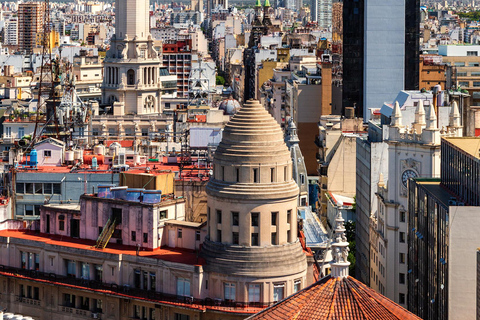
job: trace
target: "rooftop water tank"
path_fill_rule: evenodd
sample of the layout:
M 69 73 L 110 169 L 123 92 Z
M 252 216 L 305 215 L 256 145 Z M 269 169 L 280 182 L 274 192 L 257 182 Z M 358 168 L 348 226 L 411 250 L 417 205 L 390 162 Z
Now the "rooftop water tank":
M 105 146 L 101 144 L 94 146 L 94 154 L 103 155 L 105 154 Z
M 109 199 L 113 198 L 112 196 L 111 189 L 116 186 L 113 184 L 108 184 L 106 185 L 98 185 L 98 197 L 101 198 L 109 198 Z
M 109 154 L 113 156 L 114 155 L 118 155 L 120 151 L 121 147 L 121 145 L 117 142 L 113 142 L 109 147 Z
M 127 191 L 128 187 L 126 186 L 122 186 L 118 187 L 115 187 L 111 188 L 112 198 L 115 199 L 126 200 L 127 198 Z
M 34 149 L 32 149 L 29 155 L 29 159 L 27 165 L 36 166 L 38 164 L 37 155 L 37 151 Z
M 92 169 L 96 170 L 98 167 L 98 162 L 96 157 L 94 156 L 92 159 Z
M 143 191 L 143 203 L 157 203 L 161 202 L 161 197 L 162 193 L 161 190 L 147 190 Z
M 79 160 L 83 159 L 83 150 L 81 149 L 75 149 L 74 152 L 74 158 L 75 160 Z
M 126 200 L 131 201 L 137 202 L 141 202 L 144 189 L 142 188 L 128 188 L 127 191 Z
M 74 155 L 75 157 L 74 151 L 68 150 L 66 151 L 65 152 L 65 161 L 69 162 L 73 162 L 74 160 Z

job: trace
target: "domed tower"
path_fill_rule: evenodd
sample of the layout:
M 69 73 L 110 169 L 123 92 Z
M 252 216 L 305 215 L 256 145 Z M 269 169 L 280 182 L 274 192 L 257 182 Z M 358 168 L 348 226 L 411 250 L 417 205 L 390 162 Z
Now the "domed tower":
M 208 202 L 208 238 L 203 244 L 202 255 L 206 260 L 205 270 L 209 273 L 209 283 L 233 284 L 235 288 L 236 301 L 267 303 L 280 300 L 306 286 L 307 263 L 305 254 L 297 237 L 297 200 L 299 189 L 292 177 L 292 162 L 290 152 L 285 143 L 282 131 L 279 125 L 257 100 L 249 100 L 236 114 L 225 127 L 222 140 L 214 155 L 214 174 L 207 186 Z M 209 296 L 226 299 L 223 295 L 226 289 L 217 286 Z M 258 296 L 252 296 L 252 292 L 257 292 Z

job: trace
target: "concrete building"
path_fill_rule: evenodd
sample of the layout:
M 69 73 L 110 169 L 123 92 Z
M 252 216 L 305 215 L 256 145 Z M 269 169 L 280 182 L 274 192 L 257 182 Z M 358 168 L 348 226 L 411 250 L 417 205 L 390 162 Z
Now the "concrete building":
M 19 4 L 18 9 L 18 40 L 19 50 L 27 54 L 31 54 L 36 45 L 36 37 L 37 33 L 42 33 L 43 28 L 44 10 L 44 3 L 38 2 L 28 2 Z
M 478 138 L 447 137 L 441 140 L 441 160 L 440 179 L 425 179 L 417 178 L 409 180 L 408 211 L 409 230 L 408 235 L 408 243 L 410 250 L 408 258 L 408 267 L 410 271 L 407 276 L 409 290 L 408 309 L 424 319 L 474 319 L 477 315 L 477 285 L 474 280 L 477 273 L 477 250 L 480 236 L 475 227 L 480 223 L 479 194 L 479 161 Z
M 116 5 L 116 19 L 126 22 L 117 25 L 104 61 L 104 76 L 102 96 L 102 101 L 107 104 L 115 103 L 113 115 L 122 116 L 128 114 L 142 115 L 147 114 L 158 114 L 161 110 L 161 84 L 159 80 L 159 69 L 162 63 L 150 33 L 149 20 L 149 1 L 142 0 L 129 1 L 127 6 L 127 0 L 117 0 Z
M 18 43 L 18 18 L 16 17 L 12 17 L 6 20 L 5 19 L 4 34 L 5 34 L 4 39 L 4 44 L 7 45 L 17 45 Z
M 297 215 L 298 187 L 292 177 L 292 162 L 291 155 L 284 142 L 281 128 L 258 101 L 251 100 L 243 106 L 226 126 L 223 133 L 223 138 L 215 153 L 214 160 L 214 175 L 207 186 L 208 202 L 208 235 L 202 249 L 202 255 L 207 261 L 206 271 L 210 273 L 211 290 L 223 292 L 232 300 L 267 302 L 279 301 L 311 283 L 307 265 L 307 260 L 297 237 Z M 237 150 L 239 142 L 242 142 L 242 150 Z M 236 263 L 230 261 L 242 261 Z
M 332 25 L 332 0 L 313 0 L 311 5 L 312 9 L 311 13 L 312 21 L 318 22 L 318 27 L 323 30 L 327 30 L 331 29 Z

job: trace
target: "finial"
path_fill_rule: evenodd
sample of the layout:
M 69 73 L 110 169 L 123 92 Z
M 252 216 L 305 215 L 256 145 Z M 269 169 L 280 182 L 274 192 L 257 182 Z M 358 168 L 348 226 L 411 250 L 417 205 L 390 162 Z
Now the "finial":
M 425 125 L 425 111 L 424 107 L 423 102 L 422 100 L 419 100 L 417 106 L 415 113 L 415 122 L 416 124 Z
M 332 252 L 333 260 L 331 263 L 331 276 L 335 278 L 344 278 L 348 277 L 349 273 L 349 268 L 350 262 L 348 262 L 349 244 L 346 238 L 345 232 L 346 230 L 344 226 L 344 220 L 340 211 L 339 211 L 337 216 L 335 220 L 335 238 L 332 244 Z
M 385 187 L 384 178 L 384 177 L 383 173 L 380 173 L 379 178 L 379 180 L 377 186 L 380 187 Z
M 391 121 L 390 126 L 393 127 L 402 127 L 402 115 L 398 101 L 395 101 L 395 104 L 392 117 L 391 116 Z
M 449 126 L 454 127 L 460 127 L 460 115 L 457 102 L 455 101 L 453 101 L 450 114 L 449 121 Z
M 271 6 L 269 0 L 265 0 L 264 7 L 270 7 Z
M 256 0 L 255 8 L 256 7 L 261 7 L 261 4 L 260 0 Z
M 435 113 L 434 104 L 430 105 L 427 120 L 427 130 L 436 130 L 438 129 L 437 124 L 437 118 Z

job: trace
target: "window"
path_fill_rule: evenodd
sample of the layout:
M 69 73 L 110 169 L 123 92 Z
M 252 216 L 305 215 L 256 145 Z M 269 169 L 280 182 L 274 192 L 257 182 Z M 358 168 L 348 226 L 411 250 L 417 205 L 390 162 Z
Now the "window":
M 237 232 L 233 232 L 232 235 L 232 243 L 236 245 L 240 244 L 239 243 L 239 233 Z
M 272 226 L 276 226 L 277 224 L 277 220 L 278 212 L 272 212 L 271 215 L 271 224 Z
M 287 224 L 290 224 L 291 222 L 291 218 L 292 210 L 290 209 L 291 210 L 287 210 Z
M 163 210 L 159 212 L 159 220 L 166 219 L 167 217 L 167 210 Z
M 272 232 L 271 235 L 271 243 L 272 245 L 276 245 L 277 243 L 277 234 L 276 232 Z
M 399 259 L 400 263 L 405 264 L 405 253 L 399 253 Z
M 405 232 L 400 232 L 399 235 L 399 240 L 401 243 L 405 243 Z
M 299 290 L 300 292 L 301 286 L 301 279 L 298 279 L 294 281 L 294 293 L 298 292 Z
M 177 295 L 182 296 L 190 296 L 190 281 L 189 279 L 181 278 L 177 278 Z
M 74 277 L 76 277 L 76 262 L 72 260 L 66 260 L 67 270 L 67 276 Z
M 59 183 L 53 183 L 53 194 L 61 194 L 61 184 Z
M 27 259 L 27 253 L 25 252 L 20 252 L 21 258 L 21 268 L 23 269 L 27 269 L 28 262 Z
M 51 150 L 44 150 L 44 157 L 51 157 L 52 155 Z
M 154 272 L 150 272 L 149 274 L 150 280 L 150 290 L 155 291 L 156 289 L 156 274 Z
M 225 180 L 225 177 L 224 166 L 221 166 L 221 179 L 224 180 Z
M 258 169 L 254 168 L 253 171 L 253 182 L 256 183 L 258 182 L 257 175 L 257 173 Z
M 224 299 L 228 301 L 235 301 L 236 287 L 235 283 L 224 283 Z
M 141 135 L 144 136 L 148 136 L 148 128 L 142 128 L 141 131 Z
M 271 178 L 271 182 L 273 183 L 275 179 L 274 174 L 274 168 L 271 168 L 270 172 Z
M 131 231 L 131 241 L 134 242 L 136 241 L 136 231 Z
M 64 294 L 64 303 L 66 307 L 70 307 L 74 308 L 76 307 L 75 302 L 75 295 L 69 294 Z
M 140 289 L 141 287 L 141 270 L 137 269 L 134 269 L 134 288 Z
M 287 181 L 287 166 L 285 166 L 284 169 L 284 181 Z
M 234 226 L 238 226 L 239 224 L 239 212 L 232 212 L 232 225 Z
M 25 128 L 21 127 L 19 128 L 18 129 L 18 138 L 20 139 L 24 137 L 25 135 Z
M 17 194 L 21 194 L 25 193 L 25 184 L 23 183 L 16 183 L 16 192 Z
M 6 127 L 5 130 L 6 128 L 5 135 L 7 137 L 11 137 L 12 128 L 10 127 Z
M 403 293 L 399 293 L 399 304 L 405 304 L 405 299 L 406 301 L 405 297 L 405 294 Z
M 25 193 L 29 194 L 33 194 L 34 192 L 34 188 L 33 183 L 26 183 L 25 186 Z
M 222 222 L 222 211 L 220 210 L 216 210 L 217 224 L 221 224 Z
M 251 215 L 251 226 L 255 226 L 254 227 L 259 225 L 259 213 L 252 212 Z
M 239 168 L 237 168 L 235 169 L 236 173 L 236 182 L 239 182 L 240 180 Z
M 283 299 L 284 295 L 284 286 L 286 286 L 282 283 L 283 284 L 274 284 L 274 296 L 273 298 L 274 302 L 277 302 Z
M 260 284 L 249 284 L 248 287 L 248 302 L 252 303 L 256 303 L 260 302 Z
M 93 312 L 100 313 L 102 313 L 103 309 L 103 304 L 101 299 L 93 299 Z
M 181 314 L 177 313 L 175 313 L 175 317 L 174 320 L 190 320 L 190 316 L 188 315 Z
M 405 275 L 404 273 L 400 273 L 399 276 L 399 283 L 401 284 L 405 284 Z
M 300 180 L 302 185 L 306 184 L 305 183 L 305 175 L 301 174 L 300 175 Z
M 406 220 L 406 212 L 404 211 L 400 211 L 400 222 L 405 222 Z
M 473 83 L 473 87 L 480 87 L 480 82 L 478 81 L 474 81 Z
M 94 268 L 94 280 L 97 281 L 102 282 L 103 278 L 103 266 L 101 265 L 95 265 Z
M 217 230 L 217 242 L 222 242 L 222 232 L 221 230 Z
M 39 287 L 33 287 L 33 295 L 32 299 L 37 300 L 39 300 Z
M 143 233 L 143 241 L 144 243 L 148 243 L 148 233 Z
M 177 231 L 178 231 L 177 233 L 177 235 L 178 233 L 177 238 L 181 239 L 182 237 L 182 229 L 179 228 Z
M 257 246 L 259 245 L 258 238 L 258 233 L 252 233 L 251 236 L 251 245 L 253 246 Z
M 200 241 L 201 237 L 200 236 L 200 231 L 196 231 L 195 234 L 195 239 L 196 241 Z
M 44 194 L 52 194 L 52 184 L 50 183 L 45 183 L 43 186 L 44 190 Z
M 65 224 L 64 220 L 59 220 L 59 231 L 64 231 L 65 229 Z
M 478 52 L 476 51 L 467 51 L 467 56 L 478 56 Z
M 85 310 L 89 310 L 89 304 L 90 306 L 89 300 L 89 299 L 90 298 L 86 297 L 81 296 L 80 299 L 80 309 Z
M 33 216 L 34 208 L 34 206 L 32 205 L 25 205 L 25 215 L 32 216 Z

